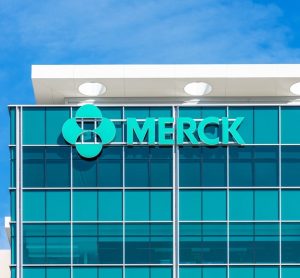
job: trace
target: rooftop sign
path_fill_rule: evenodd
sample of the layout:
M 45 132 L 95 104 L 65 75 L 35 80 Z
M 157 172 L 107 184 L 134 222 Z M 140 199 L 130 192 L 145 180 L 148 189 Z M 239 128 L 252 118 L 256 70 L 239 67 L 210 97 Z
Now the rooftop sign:
M 126 133 L 126 140 L 128 145 L 138 144 L 142 143 L 152 145 L 156 143 L 159 145 L 166 145 L 181 144 L 188 142 L 194 145 L 198 145 L 202 143 L 211 146 L 221 144 L 228 144 L 230 139 L 239 144 L 246 144 L 238 131 L 238 129 L 245 118 L 239 117 L 231 121 L 228 117 L 219 118 L 214 116 L 208 117 L 196 122 L 193 118 L 185 117 L 181 117 L 175 118 L 171 117 L 147 118 L 141 122 L 135 118 L 127 118 Z M 74 145 L 81 156 L 87 158 L 92 158 L 99 155 L 103 146 L 110 143 L 114 140 L 116 133 L 116 127 L 112 121 L 103 117 L 100 109 L 93 105 L 88 104 L 79 108 L 74 118 L 68 119 L 64 124 L 62 130 L 63 137 L 69 144 Z M 210 137 L 207 133 L 207 129 L 210 125 L 220 130 L 220 136 Z

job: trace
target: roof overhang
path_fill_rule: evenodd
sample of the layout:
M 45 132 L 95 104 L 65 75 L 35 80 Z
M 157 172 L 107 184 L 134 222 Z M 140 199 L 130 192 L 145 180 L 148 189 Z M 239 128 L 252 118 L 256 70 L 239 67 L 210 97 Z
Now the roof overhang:
M 96 99 L 99 101 L 107 99 L 134 98 L 172 98 L 185 99 L 197 98 L 189 95 L 184 92 L 184 86 L 191 82 L 208 82 L 212 87 L 212 92 L 208 95 L 200 98 L 204 99 L 208 98 L 212 99 L 247 98 L 287 98 L 296 97 L 290 91 L 290 86 L 295 83 L 300 81 L 300 64 L 243 64 L 237 65 L 233 64 L 229 65 L 222 65 L 32 65 L 32 79 L 35 97 L 37 104 L 63 104 L 67 103 L 69 99 L 73 100 L 78 98 L 78 102 L 82 99 L 88 99 L 78 92 L 78 87 L 85 82 L 98 82 L 104 84 L 107 89 L 106 93 Z

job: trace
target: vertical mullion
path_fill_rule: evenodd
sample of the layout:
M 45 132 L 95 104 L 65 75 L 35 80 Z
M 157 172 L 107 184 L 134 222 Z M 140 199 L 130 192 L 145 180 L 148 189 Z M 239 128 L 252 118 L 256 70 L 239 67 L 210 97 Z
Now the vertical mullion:
M 22 107 L 17 106 L 16 109 L 16 268 L 17 278 L 22 278 L 22 257 L 23 249 L 22 245 L 23 240 L 22 235 Z
M 282 154 L 281 153 L 282 148 L 281 147 L 282 142 L 281 141 L 281 106 L 279 106 L 278 110 L 278 123 L 279 127 L 278 129 L 279 133 L 278 135 L 279 145 L 278 149 L 279 153 L 279 158 L 278 156 L 279 162 L 279 170 L 278 168 L 279 174 L 279 265 L 280 263 L 279 270 L 279 278 L 283 277 L 282 276 L 282 211 L 281 207 L 282 195 L 282 179 L 281 170 L 282 166 L 281 161 Z
M 122 271 L 122 277 L 125 278 L 125 262 L 126 264 L 125 257 L 125 147 L 123 144 L 122 149 L 122 230 L 123 236 L 122 234 L 123 244 L 123 252 Z M 122 142 L 125 142 L 125 122 L 126 121 L 122 121 Z M 125 109 L 123 105 L 122 110 L 122 119 L 124 120 L 125 116 Z
M 227 194 L 226 199 L 226 220 L 227 238 L 227 278 L 231 277 L 230 276 L 229 272 L 230 256 L 230 237 L 229 233 L 230 231 L 229 212 L 229 197 L 230 189 L 229 191 L 230 186 L 229 181 L 230 183 L 229 172 L 229 145 L 227 145 L 226 148 L 226 192 Z M 226 116 L 229 117 L 229 108 L 227 105 L 226 110 Z
M 73 257 L 73 241 L 74 243 L 73 236 L 73 155 L 72 146 L 70 146 L 70 187 L 71 185 L 70 194 L 70 227 L 71 231 L 70 236 L 71 234 L 71 240 L 70 242 L 71 246 L 70 250 L 71 262 L 71 278 L 73 278 L 73 266 L 74 262 Z M 72 107 L 70 107 L 70 112 L 72 118 L 73 115 L 73 111 Z
M 178 154 L 177 133 L 176 129 L 177 125 L 178 107 L 173 106 L 172 109 L 173 119 L 174 137 L 175 144 L 173 144 L 172 166 L 173 184 L 173 204 L 172 208 L 173 212 L 173 278 L 178 278 L 179 276 L 179 243 L 178 245 L 179 239 L 179 232 L 178 234 L 179 227 L 178 204 L 178 196 L 179 192 L 178 181 L 179 174 L 178 159 Z

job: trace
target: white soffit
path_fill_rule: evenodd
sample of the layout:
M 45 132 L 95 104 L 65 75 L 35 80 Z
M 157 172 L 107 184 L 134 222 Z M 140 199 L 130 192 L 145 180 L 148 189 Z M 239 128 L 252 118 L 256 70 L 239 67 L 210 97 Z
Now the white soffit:
M 295 83 L 300 81 L 300 64 L 242 64 L 238 65 L 233 64 L 229 65 L 32 65 L 32 80 L 36 100 L 38 104 L 64 104 L 66 99 L 73 98 L 82 97 L 77 88 L 85 82 L 96 82 L 101 83 L 105 86 L 107 90 L 105 94 L 101 95 L 101 98 L 122 98 L 126 97 L 139 98 L 155 98 L 159 97 L 168 98 L 177 98 L 191 97 L 184 92 L 184 86 L 191 82 L 208 82 L 212 87 L 212 92 L 206 96 L 210 98 L 245 97 L 249 98 L 262 97 L 290 97 L 294 96 L 290 91 L 290 86 Z

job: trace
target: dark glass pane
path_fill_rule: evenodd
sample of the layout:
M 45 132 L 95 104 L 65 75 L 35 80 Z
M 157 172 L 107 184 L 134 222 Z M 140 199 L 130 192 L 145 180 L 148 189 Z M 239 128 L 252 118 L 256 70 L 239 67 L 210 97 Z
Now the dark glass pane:
M 98 262 L 102 264 L 122 264 L 123 258 L 123 229 L 122 224 L 99 224 L 98 227 Z
M 45 185 L 45 148 L 41 147 L 24 147 L 23 150 L 23 186 L 26 187 L 44 187 Z
M 230 186 L 237 187 L 248 187 L 252 186 L 265 187 L 271 186 L 270 187 L 278 186 L 278 172 L 279 168 L 278 153 L 278 147 L 270 146 L 261 146 L 251 147 L 231 147 L 230 150 L 229 162 L 230 164 L 229 168 L 230 170 Z
M 70 187 L 70 147 L 46 147 L 46 165 L 45 169 L 46 183 L 46 187 Z
M 126 253 L 126 263 L 129 264 L 155 264 L 172 263 L 172 257 L 173 253 L 172 248 L 172 224 L 158 224 L 126 224 L 126 248 L 125 246 Z
M 71 262 L 70 254 L 71 248 L 71 240 L 70 236 L 71 232 L 70 225 L 66 224 L 47 224 L 46 229 L 46 248 L 47 264 L 70 264 Z
M 300 223 L 283 223 L 282 226 L 282 262 L 285 263 L 300 263 L 300 251 L 299 253 L 300 247 Z
M 254 224 L 242 223 L 231 223 L 230 226 L 230 263 L 279 263 L 279 225 L 272 223 L 258 223 Z
M 74 159 L 73 162 L 73 186 L 76 187 L 97 187 L 97 161 L 95 160 L 87 160 L 80 158 L 78 159 Z
M 173 179 L 172 172 L 172 148 L 156 147 L 129 147 L 125 149 L 126 151 L 125 171 L 126 181 L 126 187 L 171 187 Z
M 179 171 L 180 186 L 183 187 L 226 187 L 226 148 L 218 147 L 180 147 L 179 167 Z M 213 175 L 210 173 L 216 173 Z
M 74 240 L 73 244 L 74 264 L 121 264 L 123 259 L 123 255 L 122 247 L 123 243 L 122 230 L 122 224 L 74 224 Z
M 227 259 L 227 245 L 226 238 L 227 240 L 226 224 L 218 223 L 209 223 L 205 224 L 197 223 L 180 223 L 180 263 L 185 264 L 212 263 L 210 264 L 222 263 L 226 263 Z
M 46 228 L 44 224 L 24 224 L 23 227 L 23 263 L 26 264 L 45 264 L 47 263 L 46 258 Z
M 122 147 L 108 147 L 103 149 L 98 161 L 97 176 L 98 174 L 98 186 L 103 187 L 122 187 L 123 181 L 123 165 L 123 151 Z
M 299 173 L 300 165 L 300 146 L 282 146 L 282 164 L 281 168 L 282 174 L 282 186 L 300 186 L 300 177 Z M 293 132 L 295 132 L 294 129 Z

